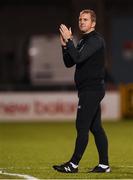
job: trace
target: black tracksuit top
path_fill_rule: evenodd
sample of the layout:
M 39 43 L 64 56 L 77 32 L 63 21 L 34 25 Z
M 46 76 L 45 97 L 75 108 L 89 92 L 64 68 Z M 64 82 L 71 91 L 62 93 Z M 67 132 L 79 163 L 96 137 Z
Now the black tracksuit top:
M 73 41 L 71 40 L 68 41 L 65 47 L 62 48 L 63 52 L 63 57 L 64 63 L 66 67 L 71 67 L 74 65 L 76 65 L 75 76 L 75 81 L 77 89 L 79 92 L 91 90 L 103 90 L 104 88 L 104 70 L 105 44 L 104 40 L 100 34 L 95 31 L 91 31 L 90 33 L 84 34 L 82 38 L 79 42 L 77 46 L 78 47 L 75 47 Z

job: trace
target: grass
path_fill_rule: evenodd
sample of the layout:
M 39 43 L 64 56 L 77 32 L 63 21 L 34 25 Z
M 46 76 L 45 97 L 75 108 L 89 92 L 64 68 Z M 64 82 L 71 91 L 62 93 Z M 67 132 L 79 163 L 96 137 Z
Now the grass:
M 98 157 L 93 137 L 90 133 L 90 140 L 84 155 L 80 163 L 79 169 L 79 173 L 75 174 L 64 174 L 57 172 L 52 169 L 52 165 L 59 164 L 68 160 L 71 156 L 73 152 L 76 135 L 76 131 L 73 123 L 61 122 L 63 123 L 0 123 L 0 168 L 10 173 L 26 174 L 41 179 L 77 179 L 120 179 L 120 178 L 124 179 L 133 178 L 133 120 L 124 120 L 116 122 L 104 122 L 103 125 L 105 129 L 108 136 L 109 142 L 109 150 L 110 164 L 112 169 L 112 173 L 102 174 L 91 174 L 87 173 L 89 169 L 97 165 L 98 161 Z M 10 176 L 0 175 L 0 179 L 9 178 L 7 179 L 16 178 Z

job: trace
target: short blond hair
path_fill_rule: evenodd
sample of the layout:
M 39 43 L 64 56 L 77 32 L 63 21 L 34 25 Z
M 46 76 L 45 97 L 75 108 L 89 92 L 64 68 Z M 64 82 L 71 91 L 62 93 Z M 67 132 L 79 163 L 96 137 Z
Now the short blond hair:
M 80 14 L 80 15 L 83 14 L 90 14 L 91 16 L 91 18 L 92 22 L 96 22 L 96 14 L 93 10 L 89 9 L 85 9 L 81 11 Z

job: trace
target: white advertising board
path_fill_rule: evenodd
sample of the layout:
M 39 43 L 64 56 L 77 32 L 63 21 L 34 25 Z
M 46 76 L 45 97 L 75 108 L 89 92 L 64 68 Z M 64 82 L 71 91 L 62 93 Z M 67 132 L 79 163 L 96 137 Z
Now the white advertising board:
M 0 121 L 53 121 L 62 121 L 66 120 L 71 121 L 75 119 L 76 115 L 78 99 L 77 94 L 76 92 L 61 92 L 57 93 L 53 92 L 55 93 L 0 93 Z M 102 118 L 104 119 L 113 120 L 117 120 L 120 116 L 120 100 L 119 93 L 117 92 L 107 92 L 105 97 L 102 102 Z

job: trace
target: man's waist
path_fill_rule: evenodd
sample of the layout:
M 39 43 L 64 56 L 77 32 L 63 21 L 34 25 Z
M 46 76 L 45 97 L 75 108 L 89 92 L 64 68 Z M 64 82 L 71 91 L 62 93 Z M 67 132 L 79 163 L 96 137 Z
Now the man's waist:
M 100 89 L 98 90 L 102 89 L 101 90 L 105 88 L 105 84 L 103 79 L 101 80 L 102 79 L 98 79 L 94 81 L 87 81 L 83 82 L 79 83 L 81 82 L 76 82 L 76 86 L 78 90 L 78 91 L 87 90 L 95 90 L 96 88 L 96 90 Z

